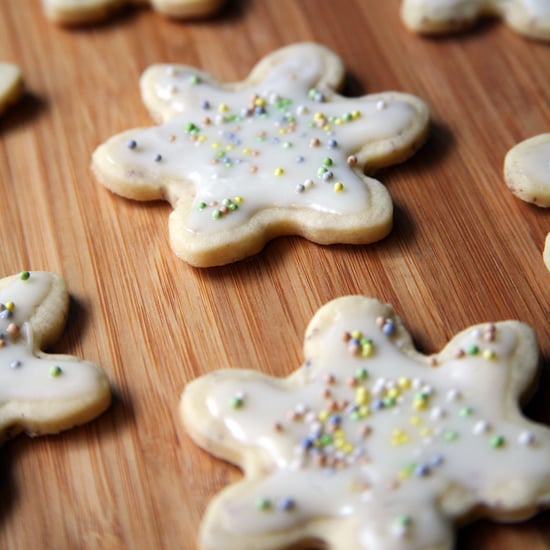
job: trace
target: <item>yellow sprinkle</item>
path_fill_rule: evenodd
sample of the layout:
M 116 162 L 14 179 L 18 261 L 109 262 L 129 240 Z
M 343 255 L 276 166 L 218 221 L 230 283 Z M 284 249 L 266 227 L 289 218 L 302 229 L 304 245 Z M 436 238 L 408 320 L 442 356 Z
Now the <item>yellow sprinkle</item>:
M 374 350 L 374 346 L 370 343 L 366 343 L 362 347 L 361 353 L 362 357 L 369 357 L 373 354 Z
M 243 198 L 240 196 L 235 196 L 234 199 L 233 199 L 235 203 L 240 204 L 243 202 Z
M 263 98 L 259 97 L 257 98 L 256 98 L 254 102 L 255 106 L 259 106 L 262 107 L 266 105 L 266 101 Z
M 273 175 L 280 176 L 284 174 L 284 169 L 279 167 L 280 168 L 276 168 Z
M 354 447 L 351 443 L 347 442 L 348 443 L 345 443 L 342 449 L 345 452 L 349 454 L 349 453 L 353 452 L 354 448 Z
M 279 134 L 286 134 L 287 132 L 288 131 L 284 128 L 280 128 L 278 131 Z
M 320 421 L 326 421 L 329 417 L 331 413 L 327 410 L 325 410 L 319 412 L 318 417 Z
M 428 427 L 423 427 L 419 432 L 422 437 L 428 437 L 432 435 L 432 430 Z
M 333 443 L 335 448 L 340 449 L 343 447 L 344 443 L 345 442 L 341 439 L 335 439 Z
M 414 409 L 419 410 L 424 410 L 427 408 L 427 404 L 426 400 L 420 399 L 415 399 L 412 405 Z
M 212 148 L 218 148 L 220 145 L 220 143 L 216 141 L 217 142 L 212 142 L 211 145 Z
M 353 119 L 357 119 L 361 117 L 361 112 L 358 110 L 354 110 L 351 114 Z
M 361 405 L 365 405 L 368 403 L 369 399 L 369 393 L 368 389 L 363 387 L 359 387 L 358 389 L 357 387 L 355 399 L 357 404 Z
M 421 424 L 422 423 L 422 419 L 418 416 L 415 415 L 410 418 L 410 423 L 415 426 L 417 426 Z
M 207 140 L 208 139 L 206 135 L 202 134 L 199 136 L 198 137 L 198 141 L 203 142 Z
M 392 431 L 391 438 L 391 444 L 395 446 L 397 446 L 408 442 L 409 441 L 409 437 L 407 433 L 403 430 L 399 429 L 395 429 Z
M 234 149 L 234 146 L 230 144 L 229 144 L 225 147 L 226 151 L 230 151 Z
M 401 469 L 398 473 L 398 477 L 402 480 L 407 479 L 411 475 L 409 471 L 406 469 Z
M 325 119 L 325 115 L 324 114 L 320 112 L 316 112 L 313 116 L 314 119 L 316 120 L 320 120 Z
M 223 103 L 221 103 L 218 108 L 219 112 L 226 112 L 228 111 L 228 107 L 227 104 Z
M 352 338 L 356 339 L 360 339 L 362 336 L 362 332 L 358 330 L 355 330 L 350 333 L 350 334 Z
M 359 407 L 358 411 L 361 416 L 362 417 L 366 417 L 370 415 L 370 409 L 368 406 L 364 405 L 363 405 Z
M 341 125 L 343 122 L 343 120 L 339 117 L 335 119 L 334 122 L 337 125 Z
M 341 182 L 336 182 L 334 185 L 334 190 L 335 192 L 339 192 L 343 191 L 344 187 L 343 183 Z
M 395 388 L 390 388 L 386 393 L 387 396 L 392 398 L 396 398 L 400 395 L 400 391 L 398 388 L 394 387 Z
M 323 126 L 323 130 L 327 132 L 331 131 L 332 130 L 332 126 L 329 124 L 327 124 Z
M 7 301 L 5 304 L 5 308 L 8 310 L 13 311 L 15 307 L 15 305 L 13 301 Z
M 409 389 L 411 386 L 411 381 L 409 378 L 405 377 L 400 377 L 397 382 L 398 386 L 402 389 Z
M 242 153 L 244 154 L 248 154 L 252 151 L 251 150 L 249 147 L 244 147 L 242 150 Z
M 487 349 L 483 351 L 483 357 L 487 360 L 491 360 L 495 358 L 496 356 L 496 354 L 494 350 L 490 349 Z

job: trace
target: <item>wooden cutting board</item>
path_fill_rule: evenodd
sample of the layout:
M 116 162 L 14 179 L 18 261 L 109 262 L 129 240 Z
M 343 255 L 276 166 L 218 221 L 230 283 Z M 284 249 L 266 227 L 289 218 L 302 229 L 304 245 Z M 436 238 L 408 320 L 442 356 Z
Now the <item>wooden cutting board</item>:
M 501 23 L 488 19 L 466 34 L 440 39 L 423 39 L 406 31 L 399 20 L 399 0 L 276 0 L 235 0 L 215 19 L 191 23 L 170 21 L 148 9 L 128 9 L 105 24 L 70 30 L 57 27 L 44 19 L 39 1 L 0 0 L 0 60 L 19 63 L 26 78 L 26 95 L 0 119 L 1 277 L 25 269 L 49 269 L 64 275 L 72 298 L 68 329 L 53 351 L 74 354 L 100 363 L 111 379 L 116 399 L 108 412 L 92 423 L 56 436 L 40 438 L 17 437 L 0 448 L 0 548 L 192 549 L 206 504 L 220 489 L 241 476 L 238 470 L 196 448 L 181 428 L 176 412 L 180 393 L 188 380 L 223 366 L 244 366 L 284 377 L 301 363 L 303 333 L 313 313 L 329 299 L 356 292 L 392 303 L 425 354 L 439 350 L 453 334 L 475 323 L 515 318 L 532 325 L 539 340 L 543 372 L 541 387 L 527 413 L 538 421 L 550 423 L 550 276 L 540 254 L 550 226 L 550 213 L 514 198 L 502 182 L 503 155 L 517 142 L 550 129 L 550 46 L 520 37 Z M 167 219 L 171 209 L 166 203 L 138 203 L 117 197 L 98 185 L 89 170 L 91 152 L 100 142 L 127 128 L 152 124 L 139 96 L 138 79 L 145 68 L 154 62 L 177 62 L 201 67 L 223 81 L 242 80 L 259 58 L 282 45 L 312 39 L 335 49 L 349 69 L 346 95 L 399 89 L 425 98 L 432 110 L 430 139 L 412 160 L 378 174 L 396 202 L 395 225 L 390 236 L 375 245 L 321 247 L 297 238 L 276 239 L 254 258 L 226 267 L 198 270 L 177 259 L 168 246 Z M 497 525 L 483 520 L 458 531 L 458 549 L 550 549 L 550 516 L 548 512 L 520 525 Z

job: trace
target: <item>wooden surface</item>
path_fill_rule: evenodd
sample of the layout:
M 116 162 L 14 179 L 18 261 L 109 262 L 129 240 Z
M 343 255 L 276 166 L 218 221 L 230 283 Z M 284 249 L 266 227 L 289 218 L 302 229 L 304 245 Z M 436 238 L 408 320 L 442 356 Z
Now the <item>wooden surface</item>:
M 0 448 L 0 548 L 192 549 L 201 517 L 210 498 L 230 481 L 239 479 L 239 471 L 195 448 L 181 428 L 176 413 L 180 393 L 188 380 L 222 366 L 251 366 L 282 377 L 301 364 L 303 333 L 312 314 L 329 299 L 354 292 L 392 303 L 413 334 L 419 348 L 426 353 L 438 350 L 457 331 L 477 322 L 515 318 L 533 325 L 540 343 L 543 383 L 527 413 L 538 421 L 550 422 L 550 336 L 550 275 L 540 258 L 545 235 L 550 229 L 550 213 L 515 199 L 502 182 L 504 154 L 517 142 L 550 129 L 550 46 L 524 39 L 497 21 L 486 21 L 467 34 L 441 39 L 422 39 L 407 32 L 399 22 L 399 0 L 246 0 L 234 1 L 214 20 L 191 23 L 169 21 L 147 9 L 130 9 L 105 24 L 74 30 L 59 29 L 44 19 L 38 0 L 0 0 L 0 60 L 19 63 L 26 77 L 26 95 L 0 119 L 1 276 L 27 269 L 47 269 L 64 275 L 72 297 L 68 329 L 54 351 L 74 354 L 100 363 L 110 377 L 116 397 L 109 411 L 93 423 L 60 435 L 35 439 L 21 436 Z M 201 67 L 222 80 L 241 80 L 258 59 L 275 48 L 301 40 L 321 41 L 341 55 L 348 69 L 347 96 L 394 89 L 416 94 L 431 104 L 433 123 L 429 142 L 411 161 L 380 173 L 396 204 L 395 227 L 389 238 L 366 247 L 321 247 L 297 238 L 277 239 L 255 258 L 222 268 L 196 270 L 176 258 L 168 247 L 167 218 L 171 209 L 167 203 L 140 204 L 113 195 L 95 182 L 89 169 L 92 149 L 114 133 L 152 122 L 140 100 L 138 81 L 141 71 L 154 62 L 179 62 Z M 459 530 L 457 548 L 550 549 L 550 512 L 520 525 L 504 526 L 482 521 Z

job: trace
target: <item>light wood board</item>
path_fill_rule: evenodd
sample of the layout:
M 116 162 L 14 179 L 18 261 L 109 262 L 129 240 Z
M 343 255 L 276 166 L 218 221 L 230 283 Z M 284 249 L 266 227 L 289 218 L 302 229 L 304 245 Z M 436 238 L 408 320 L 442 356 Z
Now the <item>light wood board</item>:
M 187 380 L 224 366 L 252 367 L 283 377 L 301 364 L 304 329 L 315 311 L 330 299 L 355 292 L 392 303 L 425 354 L 439 350 L 454 333 L 476 323 L 514 318 L 529 323 L 536 331 L 541 350 L 542 385 L 527 413 L 538 421 L 550 423 L 550 320 L 550 276 L 540 256 L 550 226 L 550 212 L 516 200 L 502 182 L 503 155 L 517 142 L 550 129 L 550 45 L 527 40 L 495 20 L 485 20 L 470 32 L 441 39 L 423 39 L 406 31 L 399 20 L 399 0 L 234 0 L 217 18 L 196 22 L 172 22 L 148 9 L 128 9 L 105 24 L 67 31 L 47 22 L 37 0 L 0 0 L 0 60 L 18 63 L 25 74 L 26 94 L 0 118 L 0 276 L 26 269 L 56 271 L 65 277 L 72 298 L 68 328 L 53 351 L 74 354 L 100 363 L 110 377 L 116 397 L 111 409 L 95 422 L 60 435 L 34 439 L 21 435 L 0 448 L 0 548 L 193 549 L 201 517 L 210 498 L 229 482 L 239 479 L 239 470 L 196 449 L 181 428 L 177 415 L 178 398 Z M 427 144 L 411 161 L 378 174 L 390 191 L 396 207 L 394 228 L 390 236 L 375 245 L 321 247 L 298 238 L 278 238 L 253 258 L 227 267 L 199 270 L 189 267 L 169 250 L 167 229 L 168 203 L 138 203 L 115 196 L 97 184 L 89 169 L 91 152 L 100 143 L 121 130 L 153 123 L 139 98 L 138 79 L 145 68 L 154 62 L 175 62 L 198 66 L 225 81 L 242 80 L 259 58 L 282 45 L 312 39 L 335 49 L 349 69 L 345 93 L 351 96 L 388 90 L 407 91 L 426 99 L 432 110 L 432 129 Z M 497 525 L 483 520 L 458 531 L 458 549 L 550 549 L 550 514 L 544 513 L 521 525 Z

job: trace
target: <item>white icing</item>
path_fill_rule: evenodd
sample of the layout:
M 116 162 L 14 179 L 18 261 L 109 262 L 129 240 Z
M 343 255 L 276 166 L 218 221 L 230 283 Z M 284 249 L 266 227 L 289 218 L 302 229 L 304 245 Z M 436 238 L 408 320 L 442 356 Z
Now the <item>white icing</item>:
M 525 176 L 538 183 L 548 187 L 550 193 L 550 141 L 537 143 L 524 148 L 521 155 L 521 169 Z
M 168 100 L 174 109 L 183 113 L 157 127 L 131 132 L 136 147 L 128 148 L 125 139 L 115 137 L 108 142 L 107 162 L 124 167 L 126 174 L 147 174 L 148 181 L 169 183 L 168 193 L 175 203 L 191 182 L 195 190 L 194 204 L 186 222 L 190 231 L 209 233 L 239 226 L 260 210 L 269 207 L 302 207 L 339 214 L 359 212 L 370 206 L 370 196 L 360 169 L 348 166 L 347 157 L 364 147 L 386 141 L 397 148 L 400 137 L 416 124 L 418 113 L 403 94 L 374 95 L 352 100 L 337 98 L 333 101 L 321 102 L 308 94 L 310 87 L 321 78 L 323 67 L 317 59 L 298 54 L 272 67 L 260 83 L 246 90 L 228 91 L 201 77 L 199 83 L 193 80 L 195 73 L 185 70 L 165 70 L 158 79 L 156 94 Z M 332 174 L 326 181 L 317 174 L 327 156 L 333 161 L 329 169 Z M 233 209 L 216 220 L 212 215 L 228 198 Z M 245 112 L 256 95 L 266 113 Z M 326 123 L 323 127 L 310 127 L 316 120 L 315 113 L 323 113 Z M 196 132 L 186 133 L 189 123 L 199 128 Z M 339 181 L 344 187 L 339 191 L 334 190 Z M 312 140 L 318 140 L 319 146 L 311 146 Z M 200 107 L 207 100 L 209 108 Z M 201 210 L 200 203 L 208 205 Z
M 98 383 L 98 370 L 94 365 L 69 356 L 57 356 L 53 359 L 44 354 L 38 355 L 38 350 L 34 349 L 30 327 L 27 323 L 36 313 L 38 308 L 51 290 L 51 275 L 46 272 L 33 272 L 28 280 L 17 279 L 0 291 L 0 304 L 5 305 L 13 301 L 13 311 L 6 317 L 6 308 L 0 314 L 0 332 L 3 336 L 4 345 L 0 349 L 0 405 L 12 400 L 41 400 L 77 397 L 88 394 L 96 388 Z M 18 327 L 19 332 L 14 338 L 8 334 L 10 324 Z M 53 377 L 50 370 L 58 365 L 61 369 L 61 373 Z
M 448 346 L 450 352 L 437 368 L 401 350 L 407 343 L 404 334 L 383 335 L 374 315 L 348 315 L 335 315 L 330 326 L 308 331 L 315 343 L 314 355 L 306 357 L 306 365 L 292 377 L 291 381 L 224 373 L 208 386 L 206 409 L 238 447 L 263 449 L 262 457 L 271 457 L 271 474 L 267 465 L 261 469 L 267 475 L 240 485 L 223 498 L 218 520 L 226 531 L 245 537 L 295 528 L 317 518 L 354 518 L 344 536 L 349 548 L 418 549 L 451 545 L 450 522 L 480 503 L 506 508 L 508 498 L 520 508 L 535 499 L 549 474 L 550 435 L 546 428 L 511 414 L 509 397 L 513 364 L 519 337 L 513 327 L 498 324 L 464 334 Z M 372 340 L 373 350 L 367 358 L 351 354 L 342 334 L 357 330 Z M 291 497 L 293 510 L 279 510 L 276 503 Z M 231 408 L 232 397 L 240 393 L 244 397 L 238 408 Z M 259 496 L 272 504 L 265 510 L 257 510 Z M 330 411 L 330 403 L 343 403 L 337 411 Z

